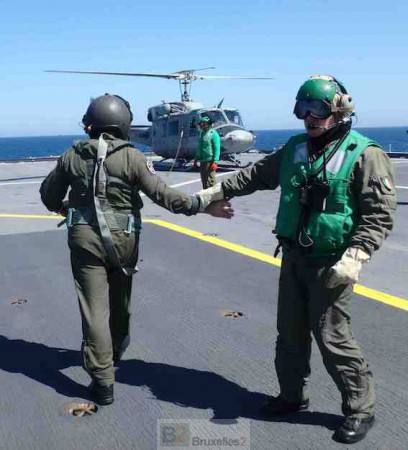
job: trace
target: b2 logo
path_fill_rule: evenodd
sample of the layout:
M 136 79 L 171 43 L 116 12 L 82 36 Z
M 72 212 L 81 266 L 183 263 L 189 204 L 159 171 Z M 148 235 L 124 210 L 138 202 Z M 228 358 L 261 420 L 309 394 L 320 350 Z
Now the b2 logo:
M 167 424 L 160 424 L 160 446 L 189 446 L 190 440 L 190 434 L 189 425 L 186 423 L 177 423 L 171 424 L 165 423 Z

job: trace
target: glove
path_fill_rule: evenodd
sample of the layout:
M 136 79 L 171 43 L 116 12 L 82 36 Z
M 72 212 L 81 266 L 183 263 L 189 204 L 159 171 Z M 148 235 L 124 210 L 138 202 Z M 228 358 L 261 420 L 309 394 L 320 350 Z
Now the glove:
M 215 172 L 216 171 L 218 166 L 217 163 L 214 162 L 210 164 L 210 170 Z
M 197 160 L 193 160 L 193 169 L 197 169 L 199 166 Z
M 217 183 L 215 186 L 199 191 L 195 195 L 199 198 L 200 202 L 199 212 L 203 212 L 209 204 L 215 201 L 224 199 L 224 195 L 221 183 Z
M 360 248 L 350 247 L 344 253 L 339 261 L 329 269 L 329 274 L 325 283 L 326 287 L 331 289 L 343 284 L 354 283 L 358 281 L 360 272 L 363 264 L 369 261 L 370 255 Z

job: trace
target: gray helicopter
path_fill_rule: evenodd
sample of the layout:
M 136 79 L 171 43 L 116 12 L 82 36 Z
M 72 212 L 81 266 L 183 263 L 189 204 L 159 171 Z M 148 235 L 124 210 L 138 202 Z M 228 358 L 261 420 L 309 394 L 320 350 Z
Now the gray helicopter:
M 147 119 L 152 125 L 131 125 L 130 139 L 134 142 L 149 146 L 154 153 L 162 157 L 163 161 L 169 159 L 175 160 L 180 167 L 193 159 L 197 149 L 199 131 L 197 127 L 197 118 L 205 116 L 209 117 L 213 126 L 219 134 L 221 139 L 221 150 L 220 159 L 239 167 L 241 162 L 236 158 L 237 154 L 253 149 L 256 137 L 253 132 L 248 130 L 244 127 L 242 119 L 238 109 L 222 107 L 223 100 L 216 106 L 208 108 L 202 104 L 191 100 L 190 95 L 192 82 L 197 80 L 214 79 L 274 79 L 269 77 L 249 77 L 207 76 L 197 75 L 196 72 L 215 68 L 209 68 L 181 70 L 173 73 L 135 73 L 61 70 L 46 70 L 50 72 L 84 74 L 152 77 L 178 80 L 180 89 L 181 101 L 165 102 L 148 108 Z

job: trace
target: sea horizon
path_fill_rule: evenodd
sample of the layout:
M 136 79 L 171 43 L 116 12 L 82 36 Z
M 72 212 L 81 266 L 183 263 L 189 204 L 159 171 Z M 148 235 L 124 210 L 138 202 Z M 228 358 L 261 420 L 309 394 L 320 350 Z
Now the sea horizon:
M 71 134 L 59 133 L 57 134 L 37 134 L 18 136 L 17 135 L 11 136 L 4 136 L 0 135 L 0 139 L 13 139 L 17 138 L 21 139 L 30 138 L 53 137 L 78 137 L 87 138 L 87 134 Z M 362 127 L 356 126 L 352 128 L 356 130 L 363 129 L 394 129 L 399 128 L 406 129 L 408 134 L 408 124 L 406 125 L 381 126 L 364 126 Z M 281 128 L 257 129 L 253 128 L 252 131 L 257 132 L 264 132 L 273 131 L 271 132 L 288 131 L 300 132 L 304 131 L 304 128 L 300 127 L 298 128 Z M 146 126 L 150 126 L 147 123 Z
M 35 160 L 41 158 L 57 157 L 70 147 L 72 146 L 75 141 L 87 138 L 85 134 L 75 134 L 69 135 L 60 134 L 56 135 L 27 136 L 13 137 L 0 137 L 0 161 L 23 160 Z M 406 127 L 400 126 L 394 126 L 392 127 L 355 127 L 354 129 L 379 143 L 386 152 L 397 152 L 408 153 L 408 136 Z M 253 130 L 256 137 L 255 149 L 265 152 L 271 152 L 285 144 L 290 137 L 299 133 L 304 132 L 304 129 L 272 129 L 270 130 Z M 151 150 L 149 146 L 133 142 L 133 143 L 141 152 L 150 152 Z

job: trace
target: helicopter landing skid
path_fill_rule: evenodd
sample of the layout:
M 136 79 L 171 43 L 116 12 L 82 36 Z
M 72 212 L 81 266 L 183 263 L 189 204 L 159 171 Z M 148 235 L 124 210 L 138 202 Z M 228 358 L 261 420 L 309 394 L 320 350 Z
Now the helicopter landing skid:
M 228 155 L 223 155 L 222 160 L 219 161 L 218 166 L 219 168 L 232 169 L 243 169 L 250 166 L 253 163 L 249 162 L 244 164 L 233 154 L 226 154 Z
M 163 158 L 162 160 L 153 162 L 154 169 L 158 171 L 188 171 L 192 169 L 188 166 L 188 162 L 187 160 L 182 158 L 175 160 L 167 158 Z

